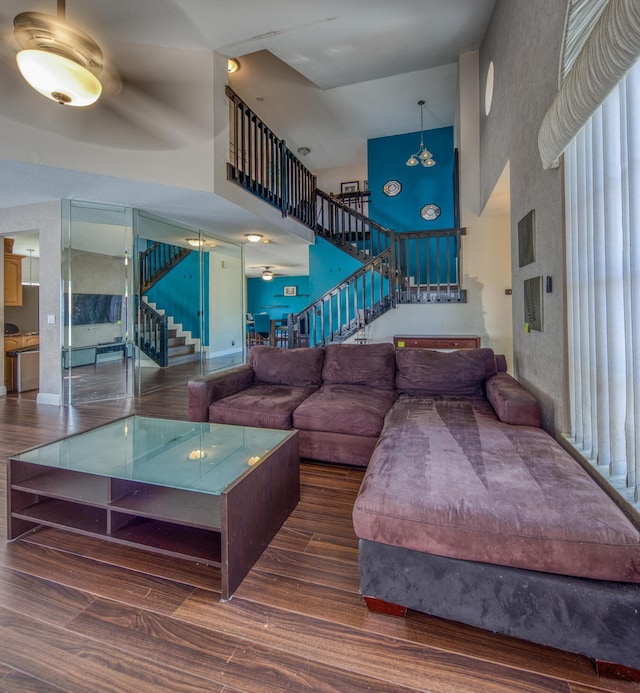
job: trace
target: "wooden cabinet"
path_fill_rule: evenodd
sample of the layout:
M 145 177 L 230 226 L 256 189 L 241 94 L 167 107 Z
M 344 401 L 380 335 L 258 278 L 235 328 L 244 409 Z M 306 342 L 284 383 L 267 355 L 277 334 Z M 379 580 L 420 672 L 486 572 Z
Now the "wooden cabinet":
M 14 376 L 13 367 L 15 359 L 6 356 L 5 352 L 32 346 L 37 346 L 39 343 L 39 334 L 19 334 L 5 335 L 4 342 L 4 359 L 5 363 L 4 376 L 4 382 L 8 392 L 14 391 L 18 385 L 14 380 Z
M 4 306 L 22 306 L 22 258 L 25 256 L 5 253 L 4 256 Z
M 462 335 L 460 336 L 394 336 L 394 346 L 399 347 L 408 347 L 434 349 L 448 349 L 455 350 L 460 349 L 477 348 L 481 348 L 481 337 L 473 335 Z

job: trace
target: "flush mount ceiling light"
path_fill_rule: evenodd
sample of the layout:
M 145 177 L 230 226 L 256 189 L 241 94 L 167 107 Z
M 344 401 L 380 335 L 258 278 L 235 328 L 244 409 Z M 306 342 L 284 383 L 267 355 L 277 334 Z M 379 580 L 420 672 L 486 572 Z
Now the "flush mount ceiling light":
M 204 245 L 204 241 L 202 239 L 196 238 L 186 238 L 186 240 L 188 244 L 194 247 L 200 247 Z
M 17 15 L 14 20 L 14 37 L 21 49 L 16 58 L 19 70 L 24 78 L 37 92 L 60 104 L 80 107 L 95 104 L 102 92 L 102 86 L 97 77 L 103 69 L 103 55 L 97 43 L 85 32 L 65 21 L 65 0 L 58 0 L 58 17 L 38 12 L 25 12 Z
M 230 58 L 229 60 L 228 58 L 228 74 L 232 74 L 238 71 L 240 67 L 239 61 L 238 60 L 234 58 Z
M 245 236 L 250 243 L 256 243 L 262 240 L 263 236 L 261 234 L 253 233 L 249 233 L 245 234 Z
M 406 166 L 416 166 L 420 164 L 425 167 L 433 167 L 436 163 L 431 153 L 425 147 L 423 139 L 423 110 L 425 103 L 424 99 L 417 102 L 420 107 L 420 142 L 419 149 L 416 153 L 412 154 L 406 162 Z
M 302 156 L 306 156 L 310 153 L 311 149 L 308 147 L 304 146 L 297 148 L 297 152 Z
M 262 273 L 262 279 L 266 281 L 270 281 L 273 279 L 274 275 L 269 266 L 268 265 Z

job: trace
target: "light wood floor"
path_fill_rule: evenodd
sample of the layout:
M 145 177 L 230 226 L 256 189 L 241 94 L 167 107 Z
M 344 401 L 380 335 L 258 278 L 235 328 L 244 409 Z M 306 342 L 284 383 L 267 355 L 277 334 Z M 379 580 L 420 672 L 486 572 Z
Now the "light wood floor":
M 358 593 L 357 543 L 351 524 L 351 508 L 362 477 L 362 471 L 302 462 L 302 501 L 229 603 L 219 602 L 219 571 L 188 562 L 164 558 L 51 529 L 38 531 L 12 543 L 6 543 L 6 486 L 4 471 L 9 454 L 103 423 L 133 411 L 150 416 L 186 418 L 187 394 L 185 382 L 176 382 L 131 403 L 107 402 L 68 408 L 35 405 L 35 394 L 14 395 L 0 400 L 0 691 L 109 691 L 135 693 L 146 691 L 337 691 L 419 691 L 461 693 L 640 691 L 640 685 L 598 679 L 587 659 L 410 612 L 405 619 L 367 613 Z

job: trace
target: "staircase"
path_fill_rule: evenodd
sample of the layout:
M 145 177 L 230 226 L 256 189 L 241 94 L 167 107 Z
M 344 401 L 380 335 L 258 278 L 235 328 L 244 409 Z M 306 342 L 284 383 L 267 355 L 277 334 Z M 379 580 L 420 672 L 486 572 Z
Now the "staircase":
M 229 179 L 281 210 L 283 216 L 291 216 L 323 238 L 362 263 L 362 267 L 297 314 L 290 316 L 288 328 L 289 348 L 342 342 L 400 303 L 466 303 L 466 291 L 461 288 L 461 238 L 467 231 L 462 228 L 397 233 L 384 227 L 336 197 L 317 189 L 315 176 L 307 170 L 286 146 L 228 86 L 226 92 L 232 106 L 230 121 L 230 161 L 226 170 Z
M 200 340 L 191 337 L 191 333 L 182 329 L 182 325 L 175 322 L 173 316 L 165 316 L 165 311 L 149 301 L 147 296 L 142 295 L 193 251 L 178 246 L 155 242 L 139 254 L 140 296 L 136 296 L 136 317 L 135 342 L 137 347 L 160 367 L 172 366 L 197 360 L 200 352 Z

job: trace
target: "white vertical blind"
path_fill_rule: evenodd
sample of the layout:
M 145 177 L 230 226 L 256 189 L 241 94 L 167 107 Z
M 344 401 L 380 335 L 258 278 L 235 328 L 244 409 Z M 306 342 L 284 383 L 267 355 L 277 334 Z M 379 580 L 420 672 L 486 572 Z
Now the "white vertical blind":
M 571 414 L 572 437 L 577 445 L 629 500 L 637 501 L 640 478 L 640 310 L 640 63 L 637 63 L 594 114 L 565 151 L 565 186 L 566 198 L 568 319 Z

